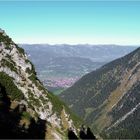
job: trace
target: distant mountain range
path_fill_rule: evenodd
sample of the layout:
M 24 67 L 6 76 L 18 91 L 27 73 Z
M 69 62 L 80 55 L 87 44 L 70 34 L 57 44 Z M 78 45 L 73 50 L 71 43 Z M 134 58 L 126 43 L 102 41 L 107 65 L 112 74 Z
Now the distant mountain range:
M 50 90 L 57 94 L 74 84 L 74 83 L 84 75 L 100 67 L 106 63 L 130 52 L 136 48 L 136 46 L 128 46 L 108 45 L 87 45 L 89 44 L 81 45 L 70 45 L 64 44 L 58 45 L 38 44 L 28 45 L 30 44 L 20 44 L 21 47 L 24 48 L 27 53 L 29 58 L 34 64 L 36 68 L 39 77 L 46 87 Z
M 34 56 L 39 57 L 40 59 L 40 57 L 44 60 L 45 57 L 77 57 L 88 58 L 92 60 L 94 61 L 92 62 L 106 62 L 112 60 L 110 59 L 115 59 L 130 52 L 136 48 L 136 46 L 129 46 L 111 45 L 95 45 L 83 44 L 75 45 L 61 44 L 57 45 L 41 44 L 31 44 L 33 45 L 25 44 L 20 44 L 18 45 L 26 49 L 29 55 L 32 52 L 34 52 Z M 41 57 L 40 55 L 41 52 Z M 41 46 L 41 50 L 40 48 Z M 36 55 L 37 54 L 39 55 Z
M 88 74 L 84 76 L 79 80 L 71 87 L 66 90 L 60 94 L 60 97 L 68 104 L 70 108 L 87 122 L 97 134 L 101 134 L 102 138 L 113 139 L 139 139 L 140 137 L 140 79 L 140 47 L 132 52 L 125 56 L 115 60 Z

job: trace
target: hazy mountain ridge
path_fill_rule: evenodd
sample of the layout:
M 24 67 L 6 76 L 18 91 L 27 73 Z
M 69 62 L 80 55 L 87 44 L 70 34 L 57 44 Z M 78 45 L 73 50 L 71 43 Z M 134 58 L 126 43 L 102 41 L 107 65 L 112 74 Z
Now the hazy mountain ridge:
M 88 58 L 92 60 L 94 61 L 92 62 L 106 62 L 119 57 L 120 56 L 124 55 L 130 52 L 136 48 L 136 46 L 129 46 L 111 45 L 96 45 L 82 44 L 76 45 L 60 44 L 56 45 L 42 44 L 30 44 L 32 45 L 26 44 L 18 44 L 22 47 L 30 54 L 31 49 L 34 49 L 34 52 L 38 53 L 35 51 L 37 50 L 41 53 L 43 57 L 52 56 L 55 54 L 55 57 L 77 57 Z M 39 57 L 38 55 L 37 57 Z
M 94 130 L 96 129 L 97 133 L 101 133 L 105 138 L 140 138 L 139 129 L 137 129 L 140 125 L 138 121 L 139 113 L 139 106 L 140 98 L 139 94 L 140 68 L 140 47 L 131 53 L 123 57 L 109 63 L 103 66 L 99 69 L 88 74 L 84 76 L 77 82 L 71 87 L 65 91 L 60 95 L 63 100 L 76 112 L 81 116 L 83 116 L 86 121 L 91 125 Z
M 39 138 L 56 139 L 60 139 L 67 138 L 67 129 L 71 127 L 76 134 L 80 123 L 76 117 L 70 113 L 69 109 L 56 97 L 54 96 L 46 90 L 36 76 L 36 73 L 33 64 L 28 60 L 26 54 L 25 56 L 24 50 L 20 48 L 13 42 L 11 38 L 9 38 L 3 30 L 0 30 L 0 53 L 1 51 L 0 60 L 0 104 L 1 108 L 0 113 L 0 126 L 2 134 L 1 133 L 2 138 Z M 9 130 L 9 136 L 4 133 L 4 132 Z M 33 133 L 36 133 L 35 137 Z M 44 135 L 41 138 L 40 135 Z M 30 127 L 32 129 L 30 132 Z M 8 119 L 9 121 L 5 120 Z
M 136 47 L 134 46 L 129 46 L 109 45 L 91 45 L 85 44 L 73 45 L 63 44 L 59 45 L 39 44 L 31 44 L 33 45 L 25 44 L 20 44 L 20 46 L 24 48 L 27 53 L 30 60 L 34 63 L 39 77 L 43 83 L 46 87 L 49 87 L 49 90 L 54 91 L 59 91 L 71 86 L 74 83 L 84 75 L 100 67 L 109 61 L 110 61 L 121 56 L 122 56 L 131 51 Z

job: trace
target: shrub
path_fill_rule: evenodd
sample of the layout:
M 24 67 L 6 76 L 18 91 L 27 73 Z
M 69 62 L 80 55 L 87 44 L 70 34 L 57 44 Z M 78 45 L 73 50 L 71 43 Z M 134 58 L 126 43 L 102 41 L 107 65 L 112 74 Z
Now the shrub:
M 19 90 L 15 84 L 14 85 L 13 79 L 3 72 L 0 72 L 0 83 L 5 89 L 7 95 L 13 100 L 21 100 L 23 97 L 23 93 Z

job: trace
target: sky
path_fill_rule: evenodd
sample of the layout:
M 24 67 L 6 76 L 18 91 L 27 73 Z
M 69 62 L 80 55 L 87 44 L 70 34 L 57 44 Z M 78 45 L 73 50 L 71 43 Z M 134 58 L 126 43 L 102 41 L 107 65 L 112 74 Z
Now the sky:
M 9 36 L 17 43 L 31 43 L 29 44 L 37 43 L 60 44 L 95 44 L 108 44 L 131 45 L 140 45 L 140 1 L 105 1 L 83 1 L 58 1 L 39 1 L 0 1 L 0 28 L 4 29 Z

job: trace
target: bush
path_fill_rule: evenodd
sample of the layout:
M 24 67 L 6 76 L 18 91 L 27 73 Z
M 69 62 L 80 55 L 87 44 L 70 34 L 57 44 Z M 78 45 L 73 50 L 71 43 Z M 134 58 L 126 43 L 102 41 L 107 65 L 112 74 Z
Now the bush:
M 22 92 L 18 89 L 16 85 L 14 84 L 13 79 L 3 72 L 0 72 L 0 84 L 5 88 L 6 92 L 7 95 L 13 100 L 18 100 L 18 101 L 22 99 L 24 97 Z

